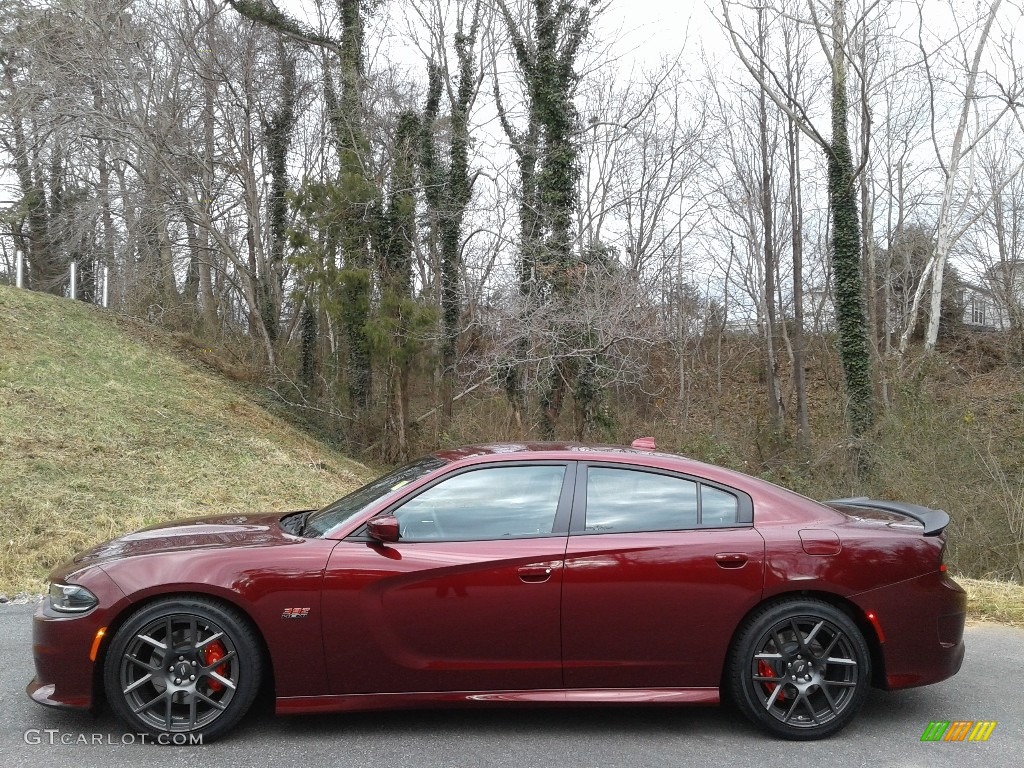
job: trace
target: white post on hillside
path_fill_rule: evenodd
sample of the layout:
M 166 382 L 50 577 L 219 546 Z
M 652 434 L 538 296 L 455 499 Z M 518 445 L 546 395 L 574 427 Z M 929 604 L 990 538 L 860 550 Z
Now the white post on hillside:
M 24 257 L 22 252 L 18 250 L 16 257 L 16 288 L 24 288 Z
M 74 301 L 77 297 L 77 288 L 76 284 L 77 270 L 77 262 L 72 261 L 70 267 L 70 298 Z
M 104 266 L 103 277 L 103 283 L 102 306 L 107 309 L 108 306 L 109 270 L 108 266 Z

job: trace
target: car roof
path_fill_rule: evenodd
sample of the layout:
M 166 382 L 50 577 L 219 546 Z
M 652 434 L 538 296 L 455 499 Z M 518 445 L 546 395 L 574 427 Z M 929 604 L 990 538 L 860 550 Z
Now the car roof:
M 508 443 L 475 444 L 438 450 L 430 455 L 447 464 L 474 464 L 505 460 L 517 461 L 538 460 L 549 460 L 608 461 L 642 467 L 705 475 L 710 479 L 727 483 L 731 480 L 749 481 L 754 479 L 747 475 L 680 455 L 653 450 L 616 445 L 560 442 L 520 442 Z
M 553 442 L 531 441 L 532 442 L 473 444 L 439 450 L 430 454 L 447 462 L 476 457 L 499 455 L 511 455 L 525 453 L 562 453 L 617 456 L 630 455 L 664 458 L 662 459 L 687 460 L 683 456 L 646 449 L 609 444 L 589 444 L 565 442 Z

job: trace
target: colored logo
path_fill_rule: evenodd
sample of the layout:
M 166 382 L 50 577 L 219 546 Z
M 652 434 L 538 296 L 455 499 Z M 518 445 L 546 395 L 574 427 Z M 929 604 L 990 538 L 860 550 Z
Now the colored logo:
M 971 741 L 980 742 L 987 741 L 997 725 L 997 721 L 931 721 L 925 729 L 921 737 L 921 741 L 939 741 L 954 742 Z

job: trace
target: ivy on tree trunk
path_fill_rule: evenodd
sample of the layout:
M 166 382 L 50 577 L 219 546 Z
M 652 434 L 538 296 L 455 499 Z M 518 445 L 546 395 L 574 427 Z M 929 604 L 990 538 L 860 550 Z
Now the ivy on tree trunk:
M 832 102 L 831 106 L 832 134 L 831 145 L 827 154 L 829 202 L 833 220 L 831 238 L 839 348 L 848 399 L 848 422 L 853 435 L 861 436 L 871 428 L 874 418 L 874 397 L 871 373 L 871 360 L 867 337 L 861 264 L 861 235 L 855 187 L 855 172 L 848 135 L 848 107 L 845 50 L 845 0 L 834 0 Z
M 280 308 L 285 274 L 285 246 L 288 226 L 287 195 L 288 187 L 287 158 L 296 117 L 295 108 L 297 96 L 296 67 L 294 59 L 287 54 L 283 41 L 278 40 L 278 54 L 282 69 L 282 77 L 279 108 L 272 114 L 265 132 L 271 182 L 269 206 L 270 256 L 265 274 L 259 276 L 258 281 L 260 312 L 268 337 L 272 343 L 277 341 Z
M 447 162 L 439 160 L 436 144 L 436 128 L 444 82 L 444 73 L 435 61 L 428 65 L 428 90 L 423 123 L 420 133 L 420 161 L 426 199 L 436 230 L 440 260 L 440 297 L 441 319 L 440 361 L 441 375 L 441 408 L 446 419 L 452 417 L 457 360 L 457 350 L 462 314 L 462 242 L 465 213 L 472 197 L 472 182 L 469 171 L 470 113 L 477 91 L 475 52 L 480 26 L 481 4 L 480 0 L 473 4 L 468 24 L 461 21 L 453 39 L 456 65 L 455 82 L 451 93 L 450 140 Z
M 574 249 L 572 222 L 577 206 L 577 185 L 579 174 L 577 129 L 578 117 L 573 101 L 577 78 L 574 67 L 580 46 L 590 30 L 592 2 L 575 0 L 532 0 L 533 21 L 532 36 L 529 40 L 505 1 L 497 4 L 511 37 L 513 55 L 526 88 L 529 125 L 524 133 L 514 130 L 498 97 L 499 116 L 519 156 L 521 195 L 520 293 L 525 325 L 534 303 L 544 301 L 568 302 L 579 287 L 574 268 L 581 259 Z M 547 439 L 554 438 L 567 389 L 574 392 L 575 414 L 585 420 L 577 426 L 577 434 L 585 431 L 602 392 L 597 380 L 580 381 L 578 377 L 596 376 L 596 361 L 579 360 L 572 352 L 585 347 L 587 331 L 572 323 L 562 323 L 552 330 L 553 341 L 541 394 L 541 434 Z M 523 398 L 522 365 L 529 339 L 521 336 L 513 353 L 520 359 L 506 364 L 503 376 L 505 389 L 517 419 Z

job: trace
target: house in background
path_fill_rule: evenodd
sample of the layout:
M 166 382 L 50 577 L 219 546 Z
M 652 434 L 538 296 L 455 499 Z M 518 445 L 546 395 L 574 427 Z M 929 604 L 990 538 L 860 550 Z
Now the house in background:
M 1010 329 L 1009 314 L 1004 304 L 1000 301 L 996 293 L 985 287 L 968 283 L 963 283 L 957 292 L 957 304 L 964 309 L 960 319 L 965 326 L 980 330 L 994 330 L 1003 331 Z
M 962 322 L 969 327 L 988 330 L 1009 331 L 1016 324 L 1019 328 L 1024 317 L 1024 263 L 1017 261 L 1001 261 L 984 270 L 978 283 L 964 283 L 958 292 L 957 301 L 963 308 Z

